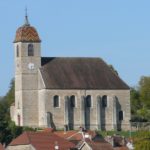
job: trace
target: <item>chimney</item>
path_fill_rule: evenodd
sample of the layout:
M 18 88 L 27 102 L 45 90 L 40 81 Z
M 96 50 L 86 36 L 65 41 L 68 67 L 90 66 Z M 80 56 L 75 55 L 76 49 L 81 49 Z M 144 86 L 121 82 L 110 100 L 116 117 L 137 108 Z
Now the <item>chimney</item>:
M 55 144 L 54 148 L 55 150 L 59 150 L 58 142 L 56 141 L 55 140 Z

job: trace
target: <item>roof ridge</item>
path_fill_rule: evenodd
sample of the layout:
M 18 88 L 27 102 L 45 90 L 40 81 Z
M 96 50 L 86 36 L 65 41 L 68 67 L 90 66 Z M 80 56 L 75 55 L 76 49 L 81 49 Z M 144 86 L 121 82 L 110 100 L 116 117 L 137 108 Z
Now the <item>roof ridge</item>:
M 94 57 L 86 56 L 64 56 L 66 57 L 62 56 L 58 56 L 48 57 L 44 56 L 40 58 L 81 58 L 85 59 L 83 58 L 88 59 L 103 59 L 100 57 L 96 57 L 92 56 Z

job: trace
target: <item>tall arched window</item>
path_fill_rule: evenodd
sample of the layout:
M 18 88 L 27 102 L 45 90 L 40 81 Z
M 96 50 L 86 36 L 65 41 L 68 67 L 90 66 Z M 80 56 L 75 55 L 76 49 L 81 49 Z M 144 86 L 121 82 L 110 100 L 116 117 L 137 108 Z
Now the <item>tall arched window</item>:
M 20 103 L 18 101 L 18 105 L 17 109 L 20 109 Z
M 59 107 L 59 96 L 57 95 L 56 94 L 53 98 L 53 106 L 55 107 Z
M 102 107 L 107 107 L 107 96 L 105 94 L 102 98 Z
M 123 111 L 121 111 L 123 110 L 119 111 L 119 121 L 122 121 L 123 119 Z
M 70 98 L 70 105 L 71 107 L 75 107 L 76 103 L 75 105 L 75 96 L 73 94 Z
M 86 104 L 85 102 L 86 106 L 87 107 L 91 107 L 91 95 L 88 95 L 86 98 Z
M 16 57 L 19 57 L 19 45 L 17 45 L 16 48 Z
M 29 44 L 28 47 L 28 56 L 34 56 L 34 49 L 33 44 Z
M 18 121 L 18 126 L 20 126 L 20 122 L 21 118 L 19 114 L 17 115 Z

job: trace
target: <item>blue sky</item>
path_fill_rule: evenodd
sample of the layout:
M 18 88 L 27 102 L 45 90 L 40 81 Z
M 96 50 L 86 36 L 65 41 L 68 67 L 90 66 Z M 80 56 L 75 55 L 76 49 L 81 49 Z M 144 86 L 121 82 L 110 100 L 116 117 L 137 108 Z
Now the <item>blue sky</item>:
M 14 76 L 14 55 L 13 42 L 17 28 L 24 23 L 25 8 L 27 5 L 30 24 L 36 27 L 42 41 L 42 56 L 69 56 L 100 57 L 104 59 L 108 64 L 112 64 L 116 69 L 123 80 L 131 86 L 136 86 L 141 76 L 145 75 L 146 76 L 150 75 L 150 4 L 149 0 L 101 0 L 22 0 L 0 0 L 0 66 L 1 70 L 0 87 L 0 96 L 5 95 L 9 88 L 10 81 Z

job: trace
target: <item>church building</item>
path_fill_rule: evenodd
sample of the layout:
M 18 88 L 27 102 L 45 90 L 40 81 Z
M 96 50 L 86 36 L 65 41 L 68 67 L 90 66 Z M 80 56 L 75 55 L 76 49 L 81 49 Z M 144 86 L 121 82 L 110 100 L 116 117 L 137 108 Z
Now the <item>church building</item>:
M 11 119 L 19 126 L 25 126 L 46 128 L 49 127 L 59 129 L 67 128 L 69 130 L 77 129 L 81 126 L 86 129 L 113 130 L 128 130 L 130 126 L 130 89 L 128 85 L 107 65 L 105 61 L 100 58 L 80 57 L 41 57 L 41 40 L 36 29 L 29 24 L 28 18 L 26 15 L 24 25 L 17 29 L 14 44 L 15 75 L 15 104 L 11 106 Z

